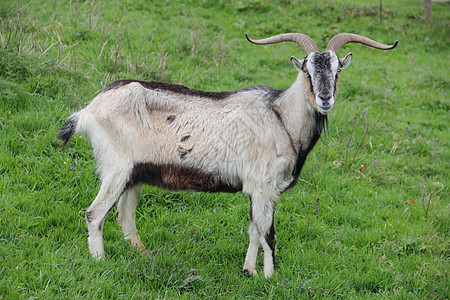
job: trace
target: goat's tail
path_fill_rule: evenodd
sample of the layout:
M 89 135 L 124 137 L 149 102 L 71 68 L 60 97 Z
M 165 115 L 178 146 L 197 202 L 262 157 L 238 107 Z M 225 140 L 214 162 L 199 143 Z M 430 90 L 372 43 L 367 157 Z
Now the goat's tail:
M 63 143 L 62 150 L 74 134 L 75 133 L 78 121 L 78 117 L 76 115 L 71 118 L 60 131 L 60 132 L 57 138 L 63 141 Z

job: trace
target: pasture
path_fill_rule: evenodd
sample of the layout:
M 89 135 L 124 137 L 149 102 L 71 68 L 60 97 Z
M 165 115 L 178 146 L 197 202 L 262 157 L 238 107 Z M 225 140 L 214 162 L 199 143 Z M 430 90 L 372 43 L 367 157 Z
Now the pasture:
M 433 23 L 423 22 L 423 0 L 384 1 L 380 19 L 380 1 L 321 0 L 183 1 L 89 1 L 1 0 L 0 9 L 0 299 L 190 299 L 194 298 L 255 299 L 338 298 L 449 299 L 450 157 L 449 151 L 450 3 L 433 1 Z M 340 57 L 353 52 L 352 64 L 342 72 L 335 107 L 329 116 L 329 134 L 321 139 L 308 157 L 297 185 L 282 195 L 276 207 L 275 226 L 277 232 L 276 271 L 268 281 L 263 276 L 261 251 L 258 260 L 258 276 L 249 278 L 242 271 L 248 240 L 249 199 L 243 194 L 211 194 L 191 192 L 169 192 L 148 186 L 144 188 L 138 206 L 136 220 L 139 233 L 151 256 L 142 256 L 125 242 L 113 212 L 108 215 L 104 229 L 106 260 L 98 262 L 91 258 L 88 250 L 85 211 L 97 194 L 100 182 L 97 176 L 90 143 L 76 135 L 63 150 L 56 136 L 69 115 L 88 104 L 103 87 L 115 80 L 128 78 L 169 82 L 207 91 L 227 91 L 253 85 L 267 85 L 281 90 L 294 82 L 297 72 L 288 59 L 293 55 L 302 59 L 305 53 L 298 45 L 287 43 L 263 46 L 252 45 L 245 38 L 245 32 L 256 39 L 286 32 L 307 33 L 323 50 L 331 37 L 340 32 L 358 33 L 387 44 L 399 40 L 398 48 L 390 51 L 382 51 L 356 44 L 348 44 L 339 51 Z

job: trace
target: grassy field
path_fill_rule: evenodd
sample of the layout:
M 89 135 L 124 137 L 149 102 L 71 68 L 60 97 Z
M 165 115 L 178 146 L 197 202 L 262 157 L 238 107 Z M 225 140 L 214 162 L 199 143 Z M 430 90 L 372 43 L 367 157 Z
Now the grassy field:
M 332 298 L 449 299 L 449 212 L 450 156 L 449 151 L 450 3 L 433 3 L 433 24 L 423 22 L 423 1 L 385 1 L 380 22 L 379 0 L 356 3 L 348 0 L 324 1 L 213 0 L 189 1 L 19 1 L 1 0 L 0 8 L 0 299 L 89 299 L 268 298 L 273 299 Z M 154 256 L 144 257 L 127 245 L 112 212 L 107 218 L 104 230 L 106 260 L 98 263 L 90 257 L 86 241 L 87 231 L 84 212 L 96 195 L 99 187 L 90 144 L 76 135 L 63 152 L 56 136 L 70 114 L 85 106 L 107 84 L 120 78 L 164 81 L 210 91 L 232 90 L 256 84 L 285 88 L 295 80 L 296 71 L 289 61 L 291 54 L 301 58 L 305 54 L 297 45 L 289 43 L 256 47 L 245 40 L 244 32 L 257 39 L 285 32 L 303 32 L 313 37 L 322 50 L 334 33 L 352 32 L 368 36 L 385 43 L 400 42 L 395 50 L 385 52 L 354 44 L 346 45 L 339 53 L 341 57 L 351 51 L 354 55 L 351 66 L 342 72 L 336 106 L 330 117 L 330 133 L 317 144 L 308 159 L 297 186 L 283 195 L 277 205 L 275 220 L 278 243 L 275 275 L 267 281 L 262 274 L 250 279 L 240 271 L 246 254 L 249 201 L 243 194 L 171 193 L 145 186 L 137 211 L 137 225 L 143 241 Z M 262 273 L 262 261 L 259 257 L 257 269 Z

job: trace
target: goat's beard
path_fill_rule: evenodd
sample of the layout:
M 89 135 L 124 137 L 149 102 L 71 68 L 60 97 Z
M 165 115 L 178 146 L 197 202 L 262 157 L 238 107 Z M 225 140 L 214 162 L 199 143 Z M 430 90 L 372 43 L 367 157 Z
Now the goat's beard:
M 329 131 L 328 116 L 319 113 L 318 115 L 320 119 L 319 120 L 319 125 L 320 123 L 319 130 L 319 135 L 321 135 L 322 131 L 324 132 L 324 136 L 325 138 L 329 135 Z

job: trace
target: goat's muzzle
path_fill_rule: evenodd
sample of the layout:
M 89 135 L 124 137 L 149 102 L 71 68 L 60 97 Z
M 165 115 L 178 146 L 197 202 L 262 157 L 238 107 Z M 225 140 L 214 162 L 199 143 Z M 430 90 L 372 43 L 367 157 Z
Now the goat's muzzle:
M 319 93 L 316 97 L 316 103 L 317 109 L 322 115 L 326 115 L 330 113 L 334 106 L 334 102 L 335 102 L 333 95 L 327 91 L 328 92 L 323 92 Z

